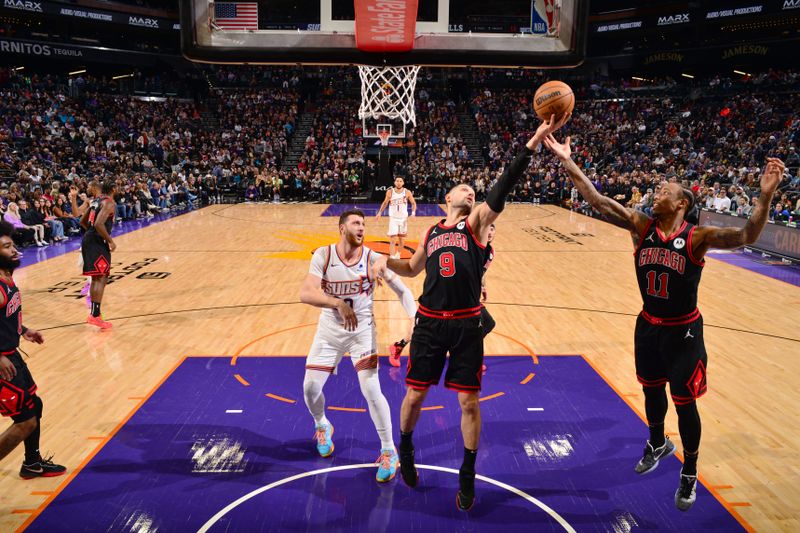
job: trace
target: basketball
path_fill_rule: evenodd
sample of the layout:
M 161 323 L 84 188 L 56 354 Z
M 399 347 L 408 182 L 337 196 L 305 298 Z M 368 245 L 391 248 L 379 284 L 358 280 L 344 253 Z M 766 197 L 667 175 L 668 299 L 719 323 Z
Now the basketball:
M 555 115 L 557 120 L 567 113 L 571 113 L 574 107 L 575 101 L 574 94 L 570 86 L 561 81 L 548 81 L 540 86 L 537 90 L 534 96 L 534 110 L 539 118 L 543 120 L 549 120 L 550 116 Z

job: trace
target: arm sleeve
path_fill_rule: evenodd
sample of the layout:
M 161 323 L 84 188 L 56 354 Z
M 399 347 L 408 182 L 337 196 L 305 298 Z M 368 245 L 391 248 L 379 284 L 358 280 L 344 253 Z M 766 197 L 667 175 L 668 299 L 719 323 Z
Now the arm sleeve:
M 330 247 L 328 246 L 323 246 L 318 248 L 314 251 L 309 269 L 309 273 L 319 277 L 323 279 L 327 265 Z
M 390 272 L 386 272 L 391 275 L 386 276 L 385 280 L 387 284 L 397 295 L 399 297 L 404 309 L 409 317 L 413 318 L 416 314 L 417 308 L 416 302 L 410 289 L 402 282 L 398 276 Z
M 525 146 L 520 153 L 505 168 L 503 173 L 488 193 L 486 202 L 494 212 L 499 213 L 504 209 L 506 196 L 511 192 L 530 162 L 533 152 Z

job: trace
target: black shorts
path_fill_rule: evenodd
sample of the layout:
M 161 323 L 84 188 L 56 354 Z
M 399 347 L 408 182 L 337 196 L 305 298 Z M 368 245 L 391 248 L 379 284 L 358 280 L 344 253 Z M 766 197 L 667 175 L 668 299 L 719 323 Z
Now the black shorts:
M 481 324 L 483 331 L 483 337 L 485 337 L 496 327 L 496 323 L 486 307 L 482 305 L 481 308 Z
M 82 240 L 83 275 L 88 276 L 108 276 L 110 272 L 111 260 L 111 254 L 108 244 L 103 240 L 98 237 L 87 236 Z
M 453 320 L 427 317 L 417 313 L 415 321 L 415 326 L 410 345 L 410 355 L 407 369 L 406 382 L 408 386 L 418 390 L 424 390 L 431 386 L 439 383 L 449 352 L 450 356 L 445 375 L 445 387 L 460 392 L 479 392 L 481 388 L 481 369 L 483 362 L 483 329 L 480 316 Z
M 702 316 L 687 324 L 670 326 L 654 325 L 649 322 L 640 314 L 637 319 L 635 331 L 635 361 L 637 378 L 643 387 L 659 387 L 669 383 L 671 395 L 676 406 L 690 403 L 707 392 L 707 379 L 706 375 L 707 355 L 703 338 L 703 321 Z
M 10 381 L 0 379 L 0 415 L 11 418 L 16 423 L 24 422 L 36 415 L 34 398 L 36 394 L 37 387 L 27 366 L 17 351 L 5 356 L 14 364 L 17 371 L 16 376 Z

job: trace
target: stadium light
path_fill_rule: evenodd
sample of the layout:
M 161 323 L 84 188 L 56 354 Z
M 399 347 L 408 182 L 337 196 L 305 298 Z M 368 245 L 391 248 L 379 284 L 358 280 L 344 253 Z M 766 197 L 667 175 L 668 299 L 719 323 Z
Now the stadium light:
M 751 75 L 747 73 L 742 71 L 736 70 L 732 71 L 736 74 L 738 74 L 744 76 L 749 76 Z
M 695 76 L 688 74 L 684 73 L 680 74 L 684 77 L 691 79 L 694 79 Z
M 125 78 L 132 77 L 135 75 L 131 73 L 131 74 L 120 75 L 112 77 L 112 80 L 116 80 Z
M 648 81 L 647 79 L 635 76 L 632 76 L 633 81 L 634 80 L 641 81 Z
M 68 73 L 70 76 L 79 74 L 86 73 L 87 71 L 86 69 L 82 69 L 80 70 L 72 71 Z
M 25 67 L 23 66 L 19 66 L 21 67 L 17 67 L 12 70 L 16 71 L 20 71 L 25 69 Z

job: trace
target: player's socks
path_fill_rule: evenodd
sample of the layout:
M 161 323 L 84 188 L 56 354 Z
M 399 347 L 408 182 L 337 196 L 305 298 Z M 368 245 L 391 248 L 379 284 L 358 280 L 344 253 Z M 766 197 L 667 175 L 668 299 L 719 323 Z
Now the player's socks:
M 699 452 L 700 451 L 690 452 L 684 450 L 684 464 L 681 473 L 684 475 L 693 476 L 697 476 L 697 463 Z
M 475 495 L 474 487 L 475 473 L 475 463 L 477 455 L 477 450 L 471 450 L 464 447 L 464 459 L 461 467 L 459 471 L 459 490 L 457 494 L 457 505 L 460 510 L 466 511 L 470 509 L 474 503 Z
M 660 448 L 664 444 L 665 440 L 664 425 L 663 421 L 660 423 L 652 424 L 648 424 L 649 431 L 650 435 L 649 441 L 651 445 L 655 448 Z
M 406 485 L 413 488 L 417 486 L 419 478 L 415 463 L 415 454 L 412 439 L 413 431 L 407 433 L 400 431 L 401 439 L 399 452 L 401 476 Z
M 98 302 L 92 301 L 91 306 L 92 306 L 91 311 L 91 315 L 94 317 L 100 317 L 101 315 L 101 308 L 100 310 L 101 305 L 100 302 Z

